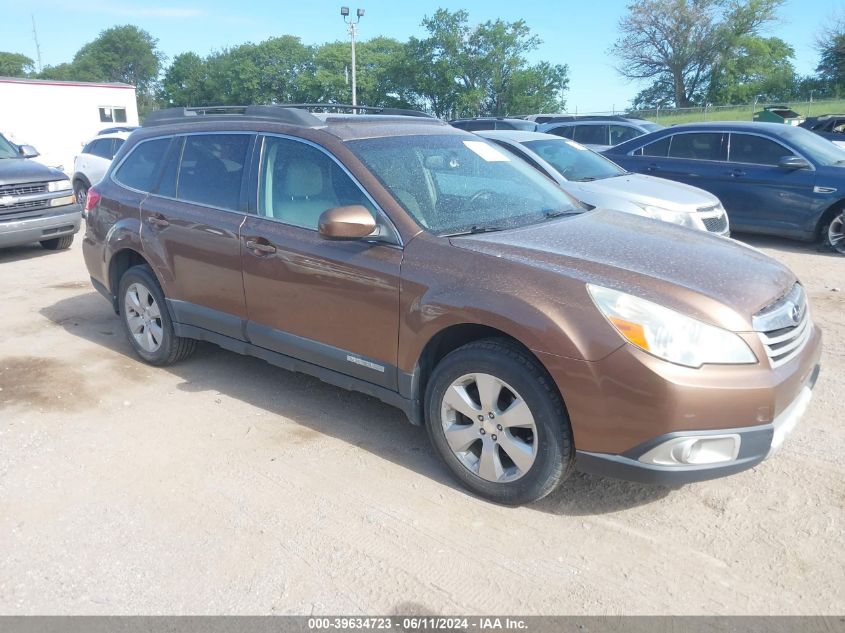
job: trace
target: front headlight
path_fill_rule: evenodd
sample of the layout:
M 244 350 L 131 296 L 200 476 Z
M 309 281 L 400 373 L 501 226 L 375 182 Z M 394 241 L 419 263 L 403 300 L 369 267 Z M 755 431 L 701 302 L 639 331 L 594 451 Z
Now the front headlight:
M 756 357 L 743 339 L 733 332 L 705 323 L 649 301 L 615 290 L 589 284 L 587 288 L 592 298 L 602 313 L 624 339 L 641 349 L 664 360 L 689 367 L 698 368 L 705 364 L 746 364 L 758 362 Z
M 67 178 L 62 180 L 52 181 L 48 183 L 48 192 L 55 192 L 67 190 L 71 190 L 71 182 Z
M 641 208 L 644 216 L 695 229 L 698 228 L 691 213 L 683 212 L 677 212 L 663 208 L 644 204 Z

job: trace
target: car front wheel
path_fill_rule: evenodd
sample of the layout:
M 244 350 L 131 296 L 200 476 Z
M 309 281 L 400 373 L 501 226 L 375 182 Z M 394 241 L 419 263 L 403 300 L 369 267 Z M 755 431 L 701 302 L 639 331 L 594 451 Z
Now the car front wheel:
M 468 344 L 447 355 L 436 367 L 427 388 L 426 413 L 428 431 L 435 449 L 456 478 L 470 490 L 491 501 L 508 505 L 519 505 L 540 499 L 552 491 L 568 476 L 573 464 L 573 451 L 570 426 L 561 397 L 542 367 L 523 349 L 505 339 L 489 339 Z
M 87 200 L 88 190 L 89 188 L 83 183 L 78 181 L 74 183 L 73 189 L 75 200 L 84 210 Z

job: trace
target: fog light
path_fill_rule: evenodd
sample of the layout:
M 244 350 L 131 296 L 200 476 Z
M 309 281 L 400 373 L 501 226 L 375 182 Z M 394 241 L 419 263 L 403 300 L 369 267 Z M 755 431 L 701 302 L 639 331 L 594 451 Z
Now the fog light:
M 48 206 L 52 207 L 63 206 L 73 204 L 74 198 L 71 194 L 71 196 L 60 197 L 51 199 Z
M 667 466 L 702 465 L 734 461 L 738 455 L 741 442 L 740 436 L 736 434 L 723 435 L 695 436 L 676 437 L 660 444 L 639 457 L 639 461 L 650 464 Z

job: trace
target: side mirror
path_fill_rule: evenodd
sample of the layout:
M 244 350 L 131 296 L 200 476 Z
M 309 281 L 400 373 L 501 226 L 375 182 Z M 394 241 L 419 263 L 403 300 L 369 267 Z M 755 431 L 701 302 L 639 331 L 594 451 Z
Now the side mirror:
M 329 209 L 323 212 L 319 218 L 318 231 L 323 238 L 333 240 L 358 240 L 369 236 L 376 230 L 376 224 L 373 216 L 367 208 L 361 205 L 348 205 Z
M 811 166 L 809 162 L 803 158 L 796 156 L 784 156 L 779 160 L 778 165 L 780 168 L 792 170 L 805 169 L 809 169 Z
M 30 145 L 22 145 L 18 147 L 20 153 L 23 158 L 32 158 L 36 157 L 40 155 L 38 151 L 34 147 Z

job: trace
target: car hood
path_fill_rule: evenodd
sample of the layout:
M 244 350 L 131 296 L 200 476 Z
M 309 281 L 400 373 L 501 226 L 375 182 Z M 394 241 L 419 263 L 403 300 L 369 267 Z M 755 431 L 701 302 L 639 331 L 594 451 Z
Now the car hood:
M 65 174 L 60 171 L 46 166 L 31 159 L 27 159 L 12 158 L 10 159 L 0 159 L 0 185 L 5 185 L 35 182 L 42 182 L 68 178 Z
M 570 182 L 585 196 L 594 196 L 598 199 L 620 198 L 628 202 L 640 205 L 650 205 L 676 211 L 693 213 L 719 204 L 718 198 L 712 194 L 701 189 L 685 184 L 656 177 L 638 174 L 626 174 L 626 175 L 586 182 Z M 598 206 L 614 208 L 609 202 L 594 203 L 585 197 L 585 201 Z
M 452 238 L 452 245 L 561 275 L 573 280 L 613 288 L 653 301 L 694 317 L 736 331 L 751 331 L 751 316 L 787 293 L 796 281 L 794 274 L 786 267 L 757 250 L 730 239 L 635 215 L 602 209 L 591 212 L 511 230 Z

